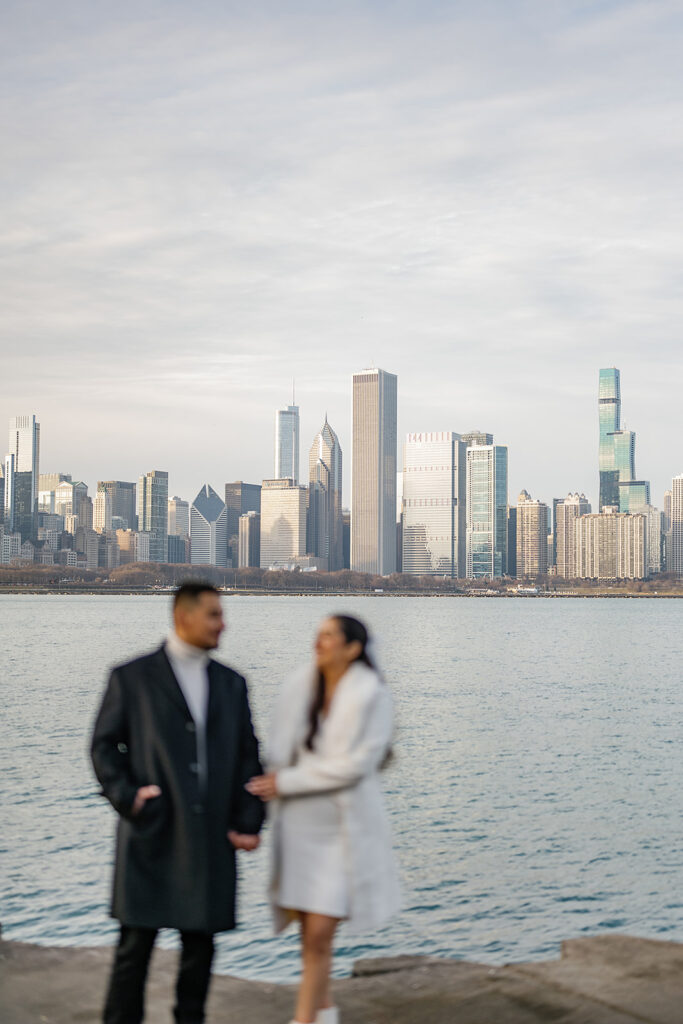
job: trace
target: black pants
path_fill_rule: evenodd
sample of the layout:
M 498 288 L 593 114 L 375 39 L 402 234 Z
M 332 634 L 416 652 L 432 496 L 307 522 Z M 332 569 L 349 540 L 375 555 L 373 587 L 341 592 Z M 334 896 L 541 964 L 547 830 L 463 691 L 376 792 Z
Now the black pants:
M 144 992 L 149 962 L 158 930 L 122 925 L 119 943 L 115 956 L 103 1017 L 104 1024 L 140 1024 L 144 1016 Z M 204 1006 L 209 985 L 214 946 L 213 935 L 195 932 L 181 932 L 182 950 L 176 987 L 176 1002 L 174 1013 L 177 1024 L 201 1024 L 204 1020 Z

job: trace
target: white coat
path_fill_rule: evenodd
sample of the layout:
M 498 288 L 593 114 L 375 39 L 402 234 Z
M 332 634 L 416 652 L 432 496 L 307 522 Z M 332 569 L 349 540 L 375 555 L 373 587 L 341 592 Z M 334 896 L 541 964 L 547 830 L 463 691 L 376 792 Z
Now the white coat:
M 275 901 L 282 853 L 278 810 L 280 801 L 310 794 L 329 793 L 339 808 L 347 859 L 350 894 L 350 913 L 347 921 L 352 930 L 374 930 L 400 908 L 398 878 L 380 784 L 380 769 L 391 743 L 392 729 L 392 704 L 389 689 L 374 670 L 360 662 L 354 662 L 338 683 L 324 726 L 315 737 L 314 750 L 296 764 L 297 754 L 309 728 L 309 711 L 314 695 L 316 672 L 311 666 L 297 673 L 285 684 L 276 705 L 266 755 L 269 771 L 276 771 L 280 799 L 273 801 L 273 850 L 271 897 L 276 930 L 281 931 L 292 919 Z

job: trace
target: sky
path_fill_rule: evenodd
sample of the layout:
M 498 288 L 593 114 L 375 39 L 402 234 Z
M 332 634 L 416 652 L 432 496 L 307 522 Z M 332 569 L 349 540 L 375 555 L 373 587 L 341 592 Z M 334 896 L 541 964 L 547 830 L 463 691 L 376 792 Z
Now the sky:
M 601 365 L 621 368 L 623 426 L 636 431 L 636 475 L 652 481 L 654 504 L 683 468 L 681 391 L 683 302 L 683 70 L 683 9 L 678 1 L 486 0 L 471 2 L 174 2 L 4 0 L 0 43 L 2 151 L 0 178 L 0 424 L 16 414 L 36 413 L 41 423 L 41 470 L 85 479 L 134 479 L 151 468 L 169 470 L 169 492 L 191 500 L 205 482 L 220 492 L 226 480 L 273 476 L 275 409 L 290 403 L 293 378 L 301 411 L 302 463 L 326 413 L 341 442 L 345 463 L 345 505 L 350 502 L 351 378 L 354 371 L 376 365 L 399 375 L 399 452 L 405 432 L 481 429 L 509 448 L 511 501 L 522 488 L 544 501 L 579 489 L 597 505 L 597 380 Z

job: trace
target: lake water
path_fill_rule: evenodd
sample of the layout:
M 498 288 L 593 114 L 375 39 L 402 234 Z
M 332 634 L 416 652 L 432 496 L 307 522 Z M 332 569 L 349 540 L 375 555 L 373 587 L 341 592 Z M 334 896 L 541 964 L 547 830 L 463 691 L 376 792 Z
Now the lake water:
M 257 730 L 264 734 L 273 698 L 284 676 L 307 659 L 316 623 L 332 610 L 348 610 L 367 620 L 378 639 L 379 659 L 395 698 L 398 725 L 394 761 L 384 778 L 403 882 L 404 910 L 388 926 L 359 940 L 340 932 L 335 972 L 345 974 L 357 957 L 417 953 L 494 963 L 556 957 L 561 939 L 614 930 L 683 942 L 683 727 L 681 717 L 681 603 L 674 600 L 576 600 L 365 597 L 226 597 L 228 626 L 219 656 L 247 676 Z M 91 725 L 110 666 L 159 644 L 169 625 L 169 598 L 154 596 L 20 596 L 0 596 L 2 727 L 0 747 L 0 920 L 5 938 L 47 944 L 91 945 L 114 942 L 116 925 L 107 917 L 115 815 L 98 794 L 87 754 Z M 273 938 L 265 897 L 268 851 L 267 837 L 260 852 L 241 856 L 240 930 L 220 936 L 216 968 L 222 972 L 277 981 L 296 977 L 298 948 L 295 933 Z

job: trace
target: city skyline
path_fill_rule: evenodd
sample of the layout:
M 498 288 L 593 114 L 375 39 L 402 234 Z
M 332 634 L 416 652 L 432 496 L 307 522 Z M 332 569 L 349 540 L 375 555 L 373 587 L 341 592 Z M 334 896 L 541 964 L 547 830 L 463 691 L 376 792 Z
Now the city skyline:
M 294 475 L 299 458 L 298 406 L 276 412 L 275 455 L 278 469 L 289 468 L 292 475 L 262 480 L 260 485 L 239 480 L 225 483 L 225 501 L 206 483 L 189 507 L 189 537 L 180 523 L 188 509 L 186 500 L 168 497 L 168 472 L 154 469 L 139 477 L 137 487 L 126 481 L 99 481 L 94 501 L 85 483 L 59 472 L 39 474 L 41 428 L 35 413 L 11 417 L 3 484 L 2 564 L 7 564 L 19 554 L 30 562 L 116 568 L 122 560 L 238 566 L 259 560 L 261 570 L 276 567 L 335 571 L 345 564 L 362 573 L 422 573 L 466 577 L 538 577 L 550 570 L 564 577 L 572 564 L 583 577 L 588 571 L 640 578 L 660 572 L 680 546 L 680 497 L 676 477 L 659 510 L 650 504 L 649 481 L 635 479 L 635 432 L 621 428 L 620 370 L 616 367 L 598 370 L 600 512 L 591 516 L 584 494 L 552 499 L 552 507 L 522 490 L 515 506 L 509 503 L 507 446 L 494 444 L 493 433 L 482 431 L 408 434 L 400 463 L 397 437 L 398 377 L 376 366 L 353 374 L 353 483 L 349 521 L 350 561 L 340 558 L 347 547 L 341 497 L 342 453 L 337 436 L 326 419 L 309 452 L 309 486 L 296 484 Z M 126 519 L 135 496 L 135 528 Z M 464 499 L 465 565 L 462 557 Z M 260 512 L 256 521 L 243 515 Z
M 0 199 L 5 263 L 0 423 L 20 409 L 38 409 L 46 432 L 42 462 L 86 478 L 138 479 L 128 456 L 145 441 L 145 465 L 168 467 L 173 491 L 190 496 L 217 471 L 225 479 L 272 476 L 272 442 L 260 428 L 287 399 L 295 376 L 303 440 L 313 437 L 326 410 L 345 452 L 352 451 L 346 380 L 358 365 L 389 365 L 402 381 L 399 433 L 487 429 L 510 448 L 510 493 L 526 489 L 544 499 L 576 489 L 599 506 L 594 474 L 593 367 L 619 365 L 629 394 L 627 426 L 638 430 L 638 457 L 658 502 L 673 473 L 666 446 L 683 432 L 683 414 L 671 385 L 683 368 L 678 332 L 683 302 L 677 283 L 681 249 L 678 167 L 683 143 L 675 130 L 683 100 L 679 58 L 683 13 L 671 4 L 550 5 L 539 2 L 420 6 L 380 4 L 321 10 L 314 20 L 302 4 L 272 5 L 272 18 L 209 3 L 193 13 L 191 34 L 178 7 L 111 10 L 75 1 L 72 19 L 40 18 L 41 7 L 8 4 L 4 25 L 6 88 L 11 101 L 5 132 Z
M 636 511 L 647 503 L 663 510 L 664 504 L 664 496 L 671 487 L 671 479 L 676 475 L 675 466 L 660 490 L 649 482 L 652 474 L 648 472 L 648 479 L 632 479 L 631 474 L 635 471 L 634 452 L 636 431 L 627 430 L 622 426 L 613 435 L 616 439 L 615 447 L 617 460 L 621 459 L 624 465 L 628 464 L 628 471 L 624 474 L 626 479 L 613 485 L 617 488 L 615 504 L 620 505 L 621 493 L 621 511 Z M 581 490 L 597 511 L 600 498 L 602 472 L 605 462 L 603 443 L 605 428 L 603 415 L 605 388 L 605 374 L 615 375 L 616 391 L 619 395 L 617 403 L 616 423 L 619 423 L 621 406 L 620 383 L 620 369 L 615 367 L 608 370 L 603 368 L 598 370 L 598 414 L 595 416 L 595 387 L 592 392 L 593 402 L 594 424 L 593 437 L 595 450 L 593 464 L 594 487 Z M 86 475 L 67 471 L 65 476 L 65 459 L 58 460 L 58 469 L 52 464 L 46 467 L 45 445 L 49 438 L 49 433 L 43 429 L 43 437 L 40 436 L 42 417 L 40 413 L 30 416 L 38 429 L 38 443 L 40 447 L 40 456 L 41 470 L 45 469 L 55 477 L 63 477 L 67 480 L 82 481 Z M 351 508 L 351 487 L 349 461 L 348 457 L 344 462 L 343 487 L 343 496 L 342 503 L 344 508 Z M 565 482 L 558 488 L 558 493 L 551 496 L 543 492 L 538 495 L 538 499 L 549 504 L 573 490 L 571 483 L 567 486 L 566 481 L 567 473 L 560 468 L 559 475 L 565 478 Z M 400 475 L 402 469 L 403 447 L 407 438 L 414 436 L 410 434 L 401 435 L 399 431 L 397 439 L 397 470 Z M 179 493 L 185 500 L 189 500 L 186 493 L 182 493 L 182 488 L 174 485 L 179 474 L 175 474 L 172 479 L 170 471 L 160 471 L 167 475 L 168 494 Z M 102 481 L 100 471 L 95 481 L 85 481 L 94 501 L 96 493 L 100 486 L 109 486 L 108 481 Z M 477 443 L 485 443 L 484 433 L 490 444 L 493 434 L 486 431 L 471 430 L 461 435 L 465 438 L 481 435 Z M 276 428 L 274 448 L 271 435 L 271 465 L 277 464 L 279 448 L 279 434 Z M 300 418 L 300 407 L 285 406 L 275 410 L 276 424 L 280 422 L 280 412 L 285 411 L 296 410 L 295 418 L 298 425 Z M 263 479 L 272 479 L 272 477 L 261 477 L 254 467 L 248 467 L 243 477 L 250 477 L 254 483 Z M 126 461 L 129 466 L 139 466 L 140 460 L 150 463 L 144 454 L 140 454 L 135 462 L 128 457 Z M 209 472 L 208 480 L 219 481 L 219 474 L 214 463 L 213 470 Z M 310 440 L 300 431 L 299 448 L 308 446 Z M 508 486 L 510 495 L 516 493 L 508 465 Z M 126 474 L 133 479 L 142 480 L 139 470 Z M 352 386 L 353 376 L 349 383 L 349 405 L 352 405 Z M 291 450 L 291 458 L 299 462 L 299 451 Z M 519 453 L 513 452 L 507 461 L 514 463 Z M 223 474 L 225 482 L 217 484 L 220 491 L 226 484 L 227 474 Z M 398 418 L 399 422 L 402 399 L 402 389 L 401 400 L 398 404 Z M 116 515 L 121 513 L 116 510 L 115 500 L 111 511 Z M 639 455 L 639 464 L 645 462 L 645 456 Z M 9 419 L 10 424 L 14 423 L 17 417 L 12 415 Z M 241 483 L 242 477 L 233 477 L 234 482 Z M 639 448 L 642 430 L 638 430 Z M 582 475 L 590 475 L 590 469 L 586 469 Z M 319 433 L 319 428 L 313 434 L 314 439 Z M 631 398 L 630 390 L 627 386 L 629 402 Z M 592 493 L 598 496 L 592 501 Z M 427 433 L 442 433 L 428 430 Z M 170 460 L 166 459 L 163 463 L 167 465 Z M 244 467 L 244 458 L 239 463 Z M 2 467 L 7 478 L 6 467 Z M 523 486 L 520 491 L 530 489 Z M 342 435 L 343 431 L 339 430 L 337 435 Z M 593 380 L 596 371 L 593 367 Z M 6 483 L 3 478 L 3 490 Z M 27 419 L 24 414 L 20 419 Z M 40 476 L 46 476 L 43 471 Z M 235 535 L 237 523 L 235 520 Z M 121 480 L 115 481 L 120 484 Z

